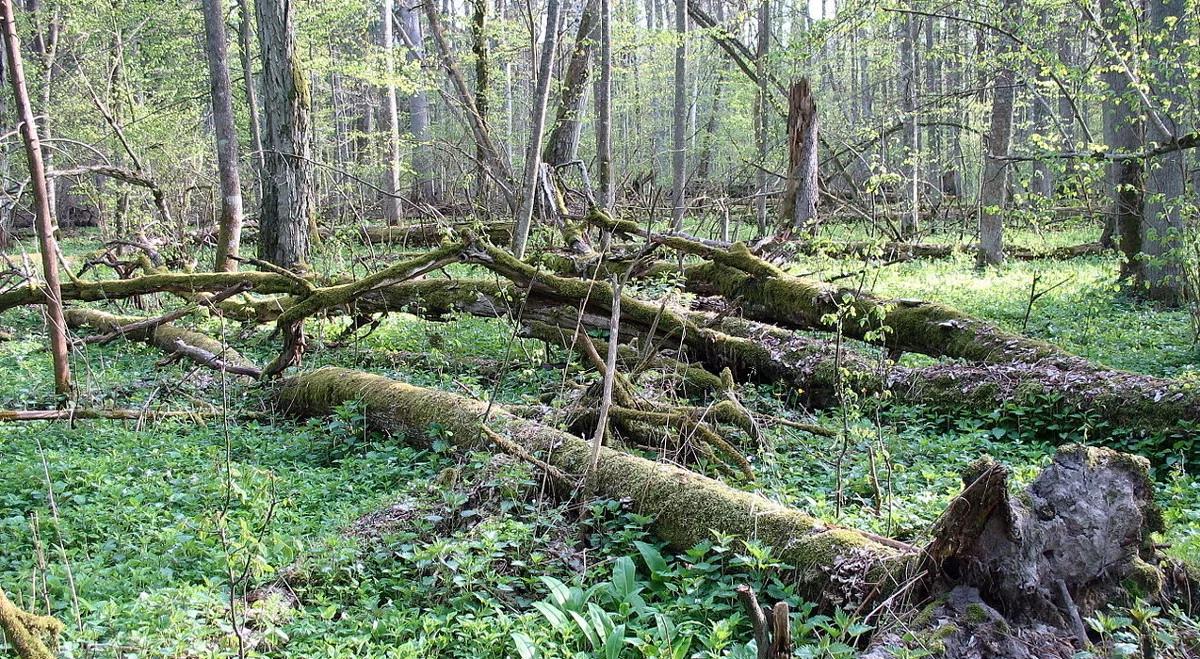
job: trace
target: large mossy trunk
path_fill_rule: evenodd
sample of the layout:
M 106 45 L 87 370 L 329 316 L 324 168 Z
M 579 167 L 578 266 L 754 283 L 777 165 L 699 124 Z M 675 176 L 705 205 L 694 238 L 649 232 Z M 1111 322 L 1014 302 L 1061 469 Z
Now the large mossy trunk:
M 844 601 L 852 594 L 841 591 L 845 585 L 834 578 L 838 567 L 853 565 L 861 583 L 868 580 L 875 597 L 884 597 L 905 582 L 917 566 L 917 555 L 883 545 L 860 532 L 831 526 L 792 508 L 785 507 L 759 495 L 739 490 L 694 472 L 602 447 L 592 482 L 596 495 L 617 500 L 629 500 L 639 513 L 654 518 L 654 532 L 678 550 L 686 550 L 720 532 L 745 540 L 756 540 L 777 550 L 776 558 L 796 567 L 795 577 L 799 592 L 815 601 Z M 422 440 L 430 426 L 441 426 L 453 443 L 463 450 L 489 448 L 483 421 L 487 415 L 487 428 L 509 439 L 570 476 L 581 477 L 589 466 L 591 445 L 576 436 L 513 415 L 500 406 L 492 406 L 489 414 L 487 403 L 446 392 L 425 389 L 364 372 L 338 368 L 324 368 L 284 381 L 275 392 L 280 409 L 295 415 L 314 416 L 330 414 L 338 405 L 356 400 L 363 404 L 369 424 L 381 430 Z

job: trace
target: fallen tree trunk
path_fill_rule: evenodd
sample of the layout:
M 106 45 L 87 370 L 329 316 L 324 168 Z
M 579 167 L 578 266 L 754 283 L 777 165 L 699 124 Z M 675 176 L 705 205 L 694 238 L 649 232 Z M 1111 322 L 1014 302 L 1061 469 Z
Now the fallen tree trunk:
M 1072 356 L 1051 344 L 1009 332 L 946 305 L 918 300 L 888 300 L 850 288 L 838 287 L 786 274 L 777 267 L 753 254 L 744 244 L 736 243 L 727 250 L 680 236 L 654 234 L 631 222 L 615 220 L 600 212 L 592 212 L 587 222 L 627 235 L 637 235 L 655 243 L 706 259 L 704 264 L 683 266 L 688 291 L 704 295 L 717 295 L 739 303 L 742 313 L 749 318 L 786 327 L 827 331 L 838 329 L 847 337 L 884 343 L 892 352 L 910 352 L 988 362 L 1034 361 Z
M 638 343 L 641 350 L 678 350 L 680 360 L 701 365 L 712 374 L 729 368 L 736 381 L 788 385 L 807 405 L 822 407 L 836 402 L 840 384 L 868 397 L 890 391 L 897 401 L 948 410 L 963 409 L 992 410 L 1007 402 L 1026 400 L 1042 404 L 1047 425 L 1064 421 L 1078 423 L 1081 413 L 1106 422 L 1109 431 L 1132 430 L 1148 433 L 1184 431 L 1190 423 L 1200 423 L 1200 396 L 1173 381 L 1095 367 L 1082 359 L 986 364 L 947 363 L 915 368 L 897 367 L 844 347 L 840 353 L 833 342 L 734 317 L 721 318 L 649 303 L 627 295 L 622 298 L 622 341 Z M 534 326 L 539 322 L 559 329 L 566 337 L 574 336 L 577 325 L 600 331 L 606 330 L 612 289 L 606 281 L 587 282 L 541 273 L 521 263 L 504 259 L 496 265 L 513 283 L 484 280 L 421 280 L 390 287 L 358 300 L 359 311 L 405 310 L 434 320 L 456 311 L 484 317 L 519 317 L 527 336 L 545 338 L 545 330 Z
M 777 559 L 791 568 L 798 594 L 825 607 L 857 611 L 878 600 L 901 610 L 931 592 L 938 593 L 960 584 L 979 588 L 982 600 L 1001 608 L 1014 623 L 1049 624 L 1061 630 L 1069 628 L 1053 605 L 1060 586 L 1086 616 L 1121 596 L 1121 585 L 1132 581 L 1145 593 L 1156 596 L 1163 584 L 1150 538 L 1156 519 L 1147 461 L 1105 449 L 1065 446 L 1022 497 L 1009 499 L 1002 472 L 987 463 L 964 472 L 964 496 L 953 501 L 938 529 L 947 529 L 949 543 L 936 535 L 928 553 L 889 539 L 828 524 L 759 495 L 733 489 L 720 482 L 680 468 L 601 447 L 591 473 L 598 496 L 629 501 L 638 512 L 651 518 L 655 534 L 678 550 L 686 550 L 718 533 L 771 546 Z M 439 425 L 459 450 L 489 449 L 497 435 L 510 447 L 519 447 L 528 462 L 547 466 L 558 480 L 579 479 L 592 463 L 592 446 L 578 437 L 511 414 L 502 407 L 450 393 L 422 388 L 360 371 L 328 367 L 284 381 L 274 392 L 280 410 L 298 416 L 324 416 L 351 400 L 363 404 L 368 423 L 377 429 L 424 442 L 429 426 Z M 980 499 L 993 502 L 985 512 L 972 507 Z
M 226 347 L 223 343 L 203 334 L 168 324 L 145 329 L 126 332 L 123 336 L 128 339 L 148 343 L 171 355 L 181 354 L 201 365 L 218 370 L 254 378 L 260 377 L 262 371 L 250 361 L 231 348 Z M 94 309 L 70 308 L 66 314 L 67 325 L 73 328 L 87 326 L 103 332 L 114 332 L 119 328 L 131 326 L 144 320 L 138 317 L 117 315 Z
M 656 518 L 655 533 L 681 551 L 712 537 L 713 531 L 759 541 L 778 549 L 777 558 L 796 567 L 797 589 L 810 599 L 821 601 L 849 596 L 831 576 L 830 568 L 853 561 L 881 594 L 893 592 L 913 576 L 918 553 L 884 545 L 861 533 L 831 525 L 760 496 L 731 488 L 720 482 L 683 469 L 601 447 L 592 481 L 601 497 L 631 501 L 640 513 Z M 589 467 L 591 446 L 576 436 L 513 415 L 503 408 L 480 401 L 445 392 L 417 387 L 359 371 L 325 367 L 284 381 L 275 394 L 282 410 L 295 415 L 314 416 L 330 414 L 340 403 L 362 401 L 369 423 L 382 430 L 420 439 L 432 423 L 447 429 L 450 440 L 463 450 L 487 448 L 483 419 L 488 418 L 486 427 L 512 440 L 566 474 L 579 478 Z
M 481 226 L 464 223 L 446 225 L 434 223 L 426 223 L 407 226 L 366 226 L 361 229 L 359 235 L 364 242 L 371 244 L 386 244 L 413 247 L 435 247 L 454 240 L 465 232 L 472 232 L 487 239 L 496 244 L 507 244 L 511 241 L 514 224 L 510 222 L 493 222 Z
M 62 300 L 67 301 L 96 301 L 121 299 L 158 293 L 170 293 L 187 297 L 200 293 L 221 291 L 244 283 L 249 285 L 254 292 L 266 294 L 304 293 L 307 289 L 295 279 L 272 272 L 249 272 L 230 273 L 155 273 L 129 279 L 63 282 L 62 287 Z M 23 286 L 0 293 L 0 312 L 18 306 L 44 304 L 46 291 L 43 286 Z
M 54 655 L 48 646 L 56 644 L 64 625 L 54 617 L 34 615 L 20 609 L 10 601 L 4 591 L 0 588 L 0 625 L 5 637 L 18 657 L 22 659 L 53 659 Z
M 851 241 L 824 245 L 806 242 L 800 248 L 802 253 L 813 255 L 817 254 L 838 258 L 880 258 L 890 262 L 901 262 L 926 258 L 946 258 L 959 254 L 972 254 L 978 249 L 974 244 L 952 244 L 891 242 Z M 1007 258 L 1026 261 L 1043 260 L 1063 260 L 1103 254 L 1110 250 L 1096 242 L 1085 243 L 1042 250 L 1020 247 L 1008 247 L 1005 251 Z

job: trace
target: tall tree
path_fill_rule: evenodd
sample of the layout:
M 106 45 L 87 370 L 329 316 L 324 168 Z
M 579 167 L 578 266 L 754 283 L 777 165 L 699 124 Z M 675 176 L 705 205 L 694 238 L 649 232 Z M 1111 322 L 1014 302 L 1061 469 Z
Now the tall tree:
M 999 67 L 995 76 L 989 131 L 986 137 L 987 142 L 980 188 L 979 231 L 980 236 L 976 259 L 978 267 L 1001 264 L 1004 260 L 1003 237 L 1005 210 L 1007 199 L 1009 168 L 1007 160 L 1012 135 L 1013 113 L 1015 93 L 1015 75 L 1009 56 L 1012 51 L 1012 40 L 1007 36 L 998 34 L 993 37 L 997 42 L 996 52 L 999 60 Z M 1004 0 L 1003 13 L 1009 22 L 1016 21 L 1017 0 Z
M 675 0 L 675 15 L 674 26 L 676 35 L 674 78 L 674 105 L 672 155 L 673 189 L 672 201 L 673 205 L 673 225 L 676 230 L 681 230 L 686 209 L 686 151 L 688 108 L 687 75 L 687 0 Z
M 58 252 L 51 212 L 49 191 L 35 116 L 27 89 L 11 0 L 0 0 L 0 12 L 9 79 L 17 107 L 35 205 L 35 226 L 38 236 L 47 298 L 46 307 L 55 378 L 55 391 L 61 397 L 71 393 L 71 377 L 68 347 L 57 260 Z
M 428 95 L 424 87 L 418 87 L 408 96 L 408 103 L 410 130 L 414 144 L 411 160 L 411 165 L 415 178 L 416 199 L 427 203 L 436 203 L 438 199 L 434 181 L 430 121 L 430 108 Z M 407 49 L 409 63 L 418 62 L 424 60 L 423 37 L 419 15 L 407 2 L 400 2 L 398 14 L 401 29 Z
M 394 80 L 396 70 L 394 58 L 395 41 L 393 31 L 395 0 L 383 0 L 381 22 L 381 43 L 383 50 L 386 81 L 383 92 L 384 99 L 383 122 L 387 142 L 386 147 L 387 164 L 384 176 L 384 189 L 387 194 L 384 199 L 384 219 L 390 225 L 398 224 L 402 216 L 400 193 L 401 161 L 401 149 L 396 86 Z
M 216 249 L 215 271 L 236 271 L 243 217 L 243 203 L 238 161 L 239 145 L 233 114 L 224 17 L 221 0 L 203 0 L 206 51 L 210 82 L 210 99 L 212 108 L 217 161 L 221 192 L 221 208 Z
M 250 130 L 251 144 L 254 150 L 253 159 L 257 185 L 261 185 L 261 177 L 265 167 L 261 129 L 261 122 L 253 67 L 252 46 L 253 25 L 247 0 L 237 0 L 240 14 L 239 26 L 239 50 Z
M 539 173 L 541 169 L 541 152 L 550 85 L 552 81 L 559 20 L 560 6 L 559 0 L 548 0 L 546 15 L 545 31 L 533 102 L 533 108 L 528 147 L 526 151 L 524 175 L 522 181 L 522 197 L 513 234 L 512 251 L 517 258 L 523 258 L 531 227 L 534 205 L 537 193 Z
M 598 181 L 601 207 L 611 211 L 615 203 L 615 185 L 611 135 L 612 131 L 612 46 L 611 23 L 612 19 L 611 0 L 600 0 L 600 61 L 595 103 L 597 110 L 596 130 L 597 158 L 599 170 Z
M 1132 15 L 1126 3 L 1115 0 L 1101 0 L 1099 38 L 1108 48 L 1109 61 L 1102 75 L 1109 90 L 1103 101 L 1103 117 L 1104 139 L 1109 149 L 1118 152 L 1134 152 L 1142 147 L 1142 119 L 1128 76 L 1119 61 L 1129 57 L 1131 45 L 1130 35 L 1135 28 L 1136 17 Z M 1120 277 L 1141 280 L 1141 225 L 1143 202 L 1143 170 L 1141 162 L 1135 159 L 1109 160 L 1107 167 L 1108 186 L 1111 196 L 1110 217 L 1118 237 L 1123 258 Z
M 754 129 L 759 165 L 756 171 L 756 197 L 755 201 L 757 230 L 760 237 L 765 236 L 768 231 L 767 196 L 768 181 L 767 172 L 769 106 L 768 67 L 768 60 L 770 41 L 770 0 L 760 0 L 757 9 L 757 40 L 755 56 L 755 67 L 757 82 L 754 109 Z
M 310 251 L 310 222 L 312 215 L 312 171 L 310 123 L 311 100 L 309 84 L 297 55 L 294 27 L 295 4 L 289 0 L 257 0 L 255 4 L 261 54 L 263 59 L 263 87 L 265 126 L 265 165 L 258 253 L 260 258 L 285 268 L 305 267 Z
M 583 10 L 580 16 L 575 42 L 562 83 L 562 89 L 554 121 L 544 151 L 544 160 L 551 165 L 559 165 L 574 159 L 577 149 L 581 115 L 591 72 L 591 62 L 598 28 L 599 0 L 585 0 Z
M 1182 208 L 1186 201 L 1185 190 L 1188 165 L 1184 151 L 1174 151 L 1162 155 L 1148 164 L 1146 175 L 1145 217 L 1142 226 L 1141 246 L 1145 255 L 1145 262 L 1140 272 L 1149 298 L 1162 302 L 1176 304 L 1182 302 L 1184 285 L 1180 264 L 1184 224 Z M 1186 0 L 1154 0 L 1149 7 L 1148 61 L 1153 68 L 1151 77 L 1156 94 L 1157 107 L 1149 109 L 1158 119 L 1147 122 L 1147 139 L 1160 144 L 1178 139 L 1183 133 L 1177 118 L 1187 106 L 1187 79 L 1179 70 L 1182 64 L 1178 51 L 1188 38 L 1184 16 Z
M 920 150 L 916 101 L 916 93 L 918 86 L 918 69 L 916 46 L 919 36 L 919 21 L 914 13 L 902 14 L 903 32 L 900 41 L 900 78 L 903 121 L 903 198 L 905 206 L 902 210 L 900 232 L 903 238 L 912 237 L 918 231 L 920 212 L 920 170 L 919 166 Z
M 486 126 L 489 122 L 489 51 L 487 41 L 488 0 L 471 0 L 473 11 L 471 20 L 472 50 L 474 58 L 475 106 L 481 120 Z M 477 191 L 481 200 L 486 200 L 487 192 L 489 188 L 485 169 L 486 147 L 477 141 L 476 150 Z

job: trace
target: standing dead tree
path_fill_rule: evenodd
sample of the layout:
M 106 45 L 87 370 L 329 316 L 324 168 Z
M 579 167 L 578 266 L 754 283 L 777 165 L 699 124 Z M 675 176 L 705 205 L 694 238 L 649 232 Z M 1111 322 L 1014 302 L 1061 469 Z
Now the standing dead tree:
M 815 233 L 817 222 L 816 207 L 819 193 L 818 186 L 818 165 L 817 150 L 819 129 L 816 104 L 807 78 L 801 78 L 790 86 L 788 101 L 788 141 L 789 167 L 781 219 L 787 230 L 804 230 Z

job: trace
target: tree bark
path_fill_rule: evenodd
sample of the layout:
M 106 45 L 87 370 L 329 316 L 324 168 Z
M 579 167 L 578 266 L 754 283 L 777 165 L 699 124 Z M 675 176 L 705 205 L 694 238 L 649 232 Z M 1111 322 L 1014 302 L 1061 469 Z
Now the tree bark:
M 306 268 L 310 247 L 310 221 L 313 210 L 310 120 L 311 100 L 309 85 L 298 57 L 293 23 L 295 6 L 290 0 L 257 0 L 255 4 L 262 57 L 265 125 L 265 178 L 260 219 L 259 257 L 283 268 Z
M 674 107 L 672 149 L 673 195 L 672 193 L 673 215 L 673 225 L 676 230 L 681 230 L 686 209 L 686 149 L 688 102 L 687 85 L 687 10 L 688 0 L 675 0 L 675 18 L 674 23 L 676 43 L 675 47 L 674 84 Z
M 1145 210 L 1140 243 L 1146 259 L 1139 273 L 1149 298 L 1171 305 L 1181 304 L 1184 297 L 1184 280 L 1181 265 L 1185 226 L 1182 212 L 1185 205 L 1185 190 L 1188 166 L 1185 152 L 1174 151 L 1147 162 Z M 1154 69 L 1151 76 L 1158 103 L 1157 113 L 1160 120 L 1147 123 L 1147 140 L 1152 143 L 1164 144 L 1178 139 L 1183 133 L 1174 117 L 1181 116 L 1188 104 L 1186 79 L 1176 70 L 1184 65 L 1178 53 L 1179 45 L 1186 40 L 1185 0 L 1156 0 L 1149 3 L 1148 63 Z
M 386 150 L 387 164 L 384 179 L 384 189 L 387 194 L 384 199 L 384 219 L 388 225 L 398 225 L 403 215 L 400 197 L 401 152 L 396 85 L 393 80 L 395 73 L 394 49 L 395 41 L 393 37 L 395 0 L 383 0 L 381 22 L 381 43 L 384 53 L 385 73 L 387 81 L 383 91 L 384 100 L 383 117 L 384 129 L 387 142 Z
M 526 150 L 525 169 L 522 184 L 522 200 L 517 213 L 512 245 L 512 251 L 519 258 L 523 257 L 531 229 L 535 200 L 537 195 L 545 119 L 551 82 L 552 81 L 559 24 L 560 0 L 548 0 L 545 29 L 536 87 L 533 100 L 533 111 L 528 146 Z
M 816 207 L 819 193 L 818 184 L 818 155 L 817 151 L 819 124 L 816 105 L 807 78 L 802 78 L 789 89 L 788 140 L 789 162 L 787 186 L 783 202 L 782 222 L 793 231 L 815 232 L 817 221 Z
M 240 14 L 239 27 L 239 49 L 249 122 L 251 141 L 254 152 L 253 156 L 255 179 L 255 183 L 261 190 L 263 174 L 265 170 L 265 155 L 263 151 L 263 141 L 261 135 L 261 122 L 253 69 L 252 42 L 253 28 L 251 22 L 251 14 L 246 0 L 237 0 Z
M 474 93 L 475 106 L 481 120 L 490 130 L 489 115 L 489 52 L 487 44 L 487 36 L 488 0 L 471 0 L 472 14 L 470 26 L 475 88 Z M 484 163 L 486 158 L 485 147 L 477 141 L 476 148 L 477 173 L 476 190 L 477 197 L 486 203 L 489 187 Z
M 210 92 L 221 194 L 221 210 L 218 228 L 215 263 L 215 271 L 236 271 L 240 245 L 243 216 L 243 202 L 238 161 L 239 147 L 232 106 L 224 14 L 221 0 L 203 0 L 206 51 L 210 82 Z
M 45 286 L 44 290 L 51 350 L 54 365 L 55 391 L 61 397 L 69 396 L 72 388 L 68 348 L 57 259 L 59 251 L 55 236 L 49 189 L 35 117 L 26 87 L 20 48 L 11 0 L 0 0 L 0 19 L 3 23 L 4 42 L 10 82 L 17 108 L 36 210 L 35 225 L 39 241 Z
M 1008 196 L 1009 178 L 1007 158 L 1012 134 L 1013 111 L 1015 92 L 1015 74 L 1007 58 L 1012 49 L 1010 38 L 997 35 L 998 43 L 997 56 L 1002 62 L 995 78 L 989 131 L 987 141 L 980 191 L 979 222 L 979 247 L 976 257 L 977 267 L 995 266 L 1004 263 L 1003 235 L 1005 211 Z M 1004 11 L 1014 21 L 1018 0 L 1004 0 Z
M 586 92 L 591 72 L 591 61 L 596 42 L 599 23 L 600 0 L 585 0 L 576 36 L 575 43 L 562 84 L 562 89 L 556 114 L 544 151 L 544 161 L 555 166 L 574 160 L 577 149 L 580 124 Z

